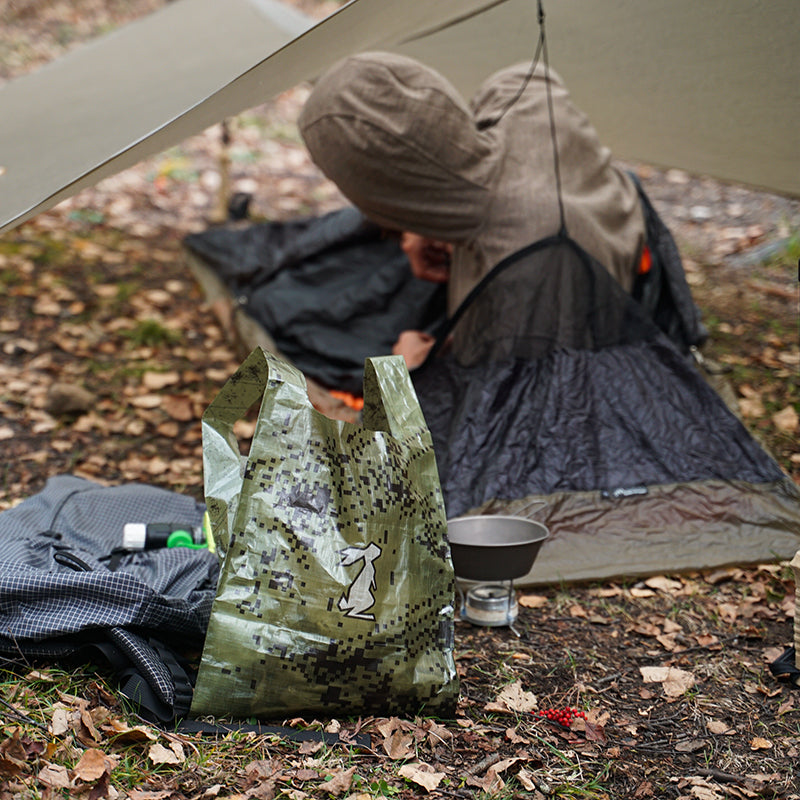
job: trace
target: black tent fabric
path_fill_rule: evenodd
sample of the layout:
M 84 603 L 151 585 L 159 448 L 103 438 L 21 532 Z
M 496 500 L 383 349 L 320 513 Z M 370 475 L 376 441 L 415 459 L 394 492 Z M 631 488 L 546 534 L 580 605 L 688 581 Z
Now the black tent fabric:
M 186 248 L 210 266 L 249 313 L 272 335 L 280 351 L 304 372 L 326 386 L 357 394 L 361 393 L 365 357 L 389 354 L 402 329 L 434 329 L 444 318 L 446 297 L 443 288 L 414 278 L 397 239 L 388 237 L 350 206 L 323 216 L 285 222 L 269 222 L 212 229 L 185 237 Z

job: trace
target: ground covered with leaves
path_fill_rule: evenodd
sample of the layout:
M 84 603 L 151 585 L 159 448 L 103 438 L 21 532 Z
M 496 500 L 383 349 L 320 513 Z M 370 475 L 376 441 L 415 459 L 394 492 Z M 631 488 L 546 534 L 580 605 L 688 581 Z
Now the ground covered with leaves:
M 273 721 L 339 733 L 341 746 L 245 733 L 206 737 L 160 731 L 129 712 L 103 669 L 89 665 L 5 664 L 0 670 L 0 799 L 37 797 L 226 798 L 527 797 L 642 798 L 800 798 L 800 691 L 773 679 L 767 666 L 791 642 L 795 586 L 787 564 L 578 586 L 555 586 L 521 593 L 517 631 L 456 624 L 456 654 L 462 691 L 455 719 L 405 718 Z M 243 357 L 186 267 L 180 241 L 190 231 L 204 229 L 219 208 L 220 131 L 217 126 L 134 168 L 107 180 L 0 238 L 0 447 L 3 452 L 0 512 L 41 489 L 49 476 L 69 472 L 107 483 L 142 481 L 202 498 L 200 415 Z M 798 300 L 799 204 L 670 170 L 632 164 L 679 241 L 690 282 L 712 336 L 702 352 L 713 366 L 732 406 L 795 481 L 800 483 Z M 279 220 L 334 208 L 342 200 L 309 163 L 292 122 L 306 94 L 302 87 L 229 121 L 234 140 L 228 153 L 233 190 L 251 193 L 255 215 Z M 109 26 L 136 15 L 137 3 L 30 3 L 0 3 L 8 29 L 2 78 L 11 76 L 97 31 L 87 23 L 95 6 L 111 8 Z M 569 725 L 548 719 L 550 709 Z M 140 13 L 161 4 L 141 3 Z
M 4 672 L 1 683 L 4 731 L 0 747 L 0 797 L 129 797 L 135 800 L 232 797 L 343 798 L 411 797 L 484 798 L 787 798 L 797 798 L 800 714 L 797 692 L 773 681 L 765 665 L 780 652 L 789 635 L 788 617 L 794 606 L 793 584 L 785 567 L 777 565 L 667 578 L 662 576 L 635 583 L 549 589 L 520 595 L 519 638 L 507 628 L 478 628 L 459 621 L 456 627 L 457 664 L 462 686 L 456 719 L 398 718 L 287 721 L 288 725 L 337 733 L 342 743 L 294 742 L 275 736 L 240 733 L 215 738 L 164 732 L 125 712 L 113 687 L 87 667 L 68 672 L 53 667 Z M 548 719 L 550 710 L 583 712 L 564 723 Z

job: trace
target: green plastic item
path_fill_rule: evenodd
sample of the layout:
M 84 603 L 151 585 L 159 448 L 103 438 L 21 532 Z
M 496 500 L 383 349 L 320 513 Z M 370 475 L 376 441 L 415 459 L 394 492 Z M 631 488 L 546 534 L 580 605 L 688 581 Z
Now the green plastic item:
M 207 549 L 208 545 L 206 542 L 196 543 L 191 532 L 184 530 L 175 530 L 167 539 L 167 548 L 183 547 L 193 549 Z
M 202 541 L 196 541 L 194 533 L 188 530 L 175 530 L 168 536 L 166 544 L 168 548 L 183 547 L 193 549 L 209 549 L 211 553 L 215 551 L 215 543 L 210 525 L 210 518 L 207 510 L 203 516 L 201 525 Z
M 453 656 L 454 576 L 446 534 L 446 517 L 431 440 L 402 356 L 368 358 L 365 365 L 363 426 L 329 419 L 311 407 L 302 373 L 257 347 L 225 385 L 202 417 L 206 502 L 222 567 L 191 708 L 192 716 L 284 718 L 297 714 L 434 713 L 444 717 L 454 710 L 459 684 Z M 257 402 L 261 404 L 249 454 L 242 458 L 232 427 Z

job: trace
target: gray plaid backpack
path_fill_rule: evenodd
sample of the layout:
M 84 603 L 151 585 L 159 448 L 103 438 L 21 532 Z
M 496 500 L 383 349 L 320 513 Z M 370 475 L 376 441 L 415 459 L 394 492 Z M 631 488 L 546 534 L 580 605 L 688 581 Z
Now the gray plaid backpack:
M 121 680 L 121 693 L 138 705 L 142 714 L 162 724 L 187 715 L 193 688 L 185 655 L 201 651 L 215 592 L 219 568 L 217 557 L 206 550 L 180 547 L 125 551 L 121 548 L 123 527 L 127 523 L 170 522 L 193 528 L 201 525 L 204 507 L 189 497 L 152 486 L 134 484 L 106 487 L 85 479 L 67 475 L 50 478 L 43 490 L 0 515 L 0 657 L 7 662 L 41 660 L 62 662 L 71 657 L 90 661 L 101 654 Z

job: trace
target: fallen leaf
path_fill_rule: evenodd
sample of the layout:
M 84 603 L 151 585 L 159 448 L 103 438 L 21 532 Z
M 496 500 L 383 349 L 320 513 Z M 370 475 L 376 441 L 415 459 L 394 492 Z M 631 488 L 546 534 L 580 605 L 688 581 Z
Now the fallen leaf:
M 706 583 L 713 585 L 735 578 L 738 571 L 734 568 L 724 568 L 722 569 L 713 571 L 704 575 L 703 577 Z
M 718 615 L 726 622 L 731 623 L 735 622 L 739 615 L 739 607 L 732 603 L 720 603 L 717 607 Z
M 675 652 L 684 649 L 677 641 L 677 634 L 667 634 L 663 635 L 656 636 L 657 641 L 667 650 L 670 652 Z
M 683 589 L 683 585 L 680 581 L 668 578 L 664 576 L 654 576 L 644 581 L 645 585 L 653 589 L 671 593 L 679 591 Z
M 760 737 L 756 737 L 751 740 L 750 745 L 751 750 L 764 750 L 771 749 L 773 745 L 770 741 Z
M 642 635 L 654 637 L 659 636 L 662 632 L 658 626 L 645 622 L 640 622 L 632 627 L 631 630 Z
M 185 755 L 182 747 L 179 742 L 171 742 L 169 748 L 166 748 L 162 745 L 158 743 L 153 744 L 148 751 L 148 755 L 151 761 L 155 764 L 182 764 L 185 760 Z
M 586 610 L 579 604 L 574 604 L 570 606 L 569 611 L 570 616 L 574 618 L 586 618 L 587 614 Z
M 604 742 L 608 739 L 607 738 L 604 727 L 602 725 L 596 724 L 588 720 L 580 720 L 583 724 L 584 731 L 587 741 Z
M 47 786 L 58 789 L 62 789 L 70 787 L 71 783 L 67 770 L 64 766 L 49 763 L 45 763 L 38 773 L 38 781 Z
M 35 302 L 32 309 L 34 314 L 44 316 L 59 316 L 61 312 L 61 307 L 59 303 L 47 296 L 43 296 Z
M 699 646 L 716 649 L 720 648 L 719 638 L 714 635 L 709 634 L 699 634 L 694 636 Z
M 173 302 L 173 296 L 168 292 L 161 289 L 153 289 L 144 292 L 143 297 L 153 305 L 160 307 L 169 307 Z
M 780 716 L 791 711 L 795 709 L 794 698 L 791 696 L 779 706 L 777 713 Z
M 610 720 L 611 716 L 609 712 L 595 708 L 587 711 L 586 714 L 586 721 L 599 726 L 603 726 Z
M 543 596 L 530 594 L 523 594 L 518 597 L 518 604 L 523 607 L 528 608 L 541 608 L 545 606 L 550 602 L 548 598 Z
M 168 396 L 163 399 L 162 409 L 173 419 L 179 421 L 190 421 L 195 418 L 194 407 L 192 402 L 188 397 L 182 396 Z
M 110 720 L 101 726 L 101 729 L 112 739 L 114 743 L 123 744 L 131 744 L 149 741 L 155 741 L 158 735 L 150 729 L 144 726 L 138 726 L 130 727 L 126 724 L 118 720 Z
M 513 711 L 525 713 L 535 710 L 538 706 L 537 700 L 534 694 L 526 691 L 522 689 L 521 682 L 517 681 L 504 687 L 498 695 L 496 701 L 486 704 L 485 710 L 490 711 Z
M 473 786 L 480 789 L 484 792 L 490 795 L 498 794 L 505 786 L 505 782 L 494 770 L 490 768 L 485 775 L 481 778 L 473 776 L 468 778 L 466 782 L 468 786 Z
M 304 740 L 300 745 L 297 752 L 302 755 L 312 755 L 316 753 L 326 745 L 323 741 Z
M 343 770 L 334 775 L 331 779 L 318 785 L 318 788 L 324 792 L 337 796 L 349 790 L 351 786 L 356 767 L 354 766 L 346 770 Z
M 423 728 L 427 738 L 428 745 L 432 747 L 437 744 L 452 741 L 454 734 L 444 726 L 440 725 L 433 720 L 427 720 L 424 725 Z
M 78 732 L 80 738 L 86 739 L 87 735 L 94 742 L 99 742 L 101 737 L 95 726 L 95 721 L 87 707 L 82 707 L 80 711 L 80 721 L 83 727 Z
M 396 717 L 384 718 L 378 721 L 375 725 L 376 730 L 385 738 L 389 738 L 396 730 L 402 727 L 402 723 L 400 719 Z
M 163 399 L 161 395 L 155 394 L 146 394 L 144 395 L 138 395 L 130 399 L 130 404 L 138 408 L 149 409 L 158 408 L 162 403 Z
M 92 782 L 98 780 L 105 773 L 111 769 L 105 753 L 97 748 L 90 748 L 84 752 L 73 772 L 75 777 L 85 782 Z
M 793 433 L 797 431 L 800 426 L 800 419 L 795 409 L 791 406 L 787 406 L 780 411 L 773 414 L 771 418 L 775 426 L 781 431 L 787 433 Z
M 764 416 L 766 412 L 760 396 L 752 396 L 739 399 L 739 409 L 743 417 L 748 418 L 760 418 Z
M 287 800 L 306 800 L 309 796 L 308 794 L 298 789 L 281 789 L 281 798 L 287 798 Z M 269 788 L 263 796 L 268 797 L 274 796 L 274 788 Z M 250 797 L 259 796 L 250 794 Z M 351 799 L 352 795 L 347 798 L 347 800 Z
M 505 736 L 508 741 L 513 744 L 526 744 L 531 741 L 522 736 L 520 736 L 515 728 L 507 728 L 505 732 Z
M 142 384 L 147 390 L 156 391 L 162 389 L 168 386 L 176 384 L 180 382 L 180 377 L 178 373 L 174 371 L 168 372 L 145 372 L 142 377 Z
M 426 791 L 430 792 L 438 787 L 441 781 L 445 776 L 445 772 L 438 772 L 431 766 L 424 763 L 419 762 L 403 765 L 399 770 L 399 774 L 403 777 L 423 787 Z
M 705 741 L 698 739 L 691 739 L 693 740 L 682 741 L 675 745 L 675 750 L 678 752 L 690 753 L 695 752 L 705 747 Z
M 695 678 L 692 673 L 673 667 L 639 667 L 644 683 L 650 683 L 657 682 L 661 683 L 666 695 L 670 697 L 677 697 L 682 695 L 695 684 Z
M 50 726 L 50 731 L 53 736 L 61 736 L 69 730 L 69 717 L 67 711 L 64 707 L 56 707 L 54 710 Z
M 524 768 L 521 768 L 515 776 L 525 790 L 531 792 L 537 790 L 537 785 L 535 782 L 533 773 L 530 772 Z
M 770 663 L 774 661 L 778 658 L 783 655 L 784 648 L 780 647 L 769 647 L 762 650 L 762 657 L 765 662 Z
M 272 777 L 279 771 L 278 765 L 269 760 L 259 759 L 250 762 L 245 766 L 244 770 L 247 777 L 250 782 L 259 782 Z
M 722 721 L 713 719 L 707 721 L 706 726 L 711 733 L 718 735 L 728 735 L 735 734 L 735 729 L 733 729 L 726 723 Z
M 614 585 L 607 587 L 602 587 L 589 590 L 589 595 L 601 598 L 610 598 L 622 596 L 624 592 L 622 588 Z
M 399 729 L 392 733 L 389 737 L 385 738 L 382 744 L 385 752 L 393 760 L 398 760 L 407 758 L 413 754 L 413 737 L 409 734 Z
M 720 794 L 708 785 L 696 785 L 691 787 L 691 795 L 699 800 L 723 800 L 724 795 Z

